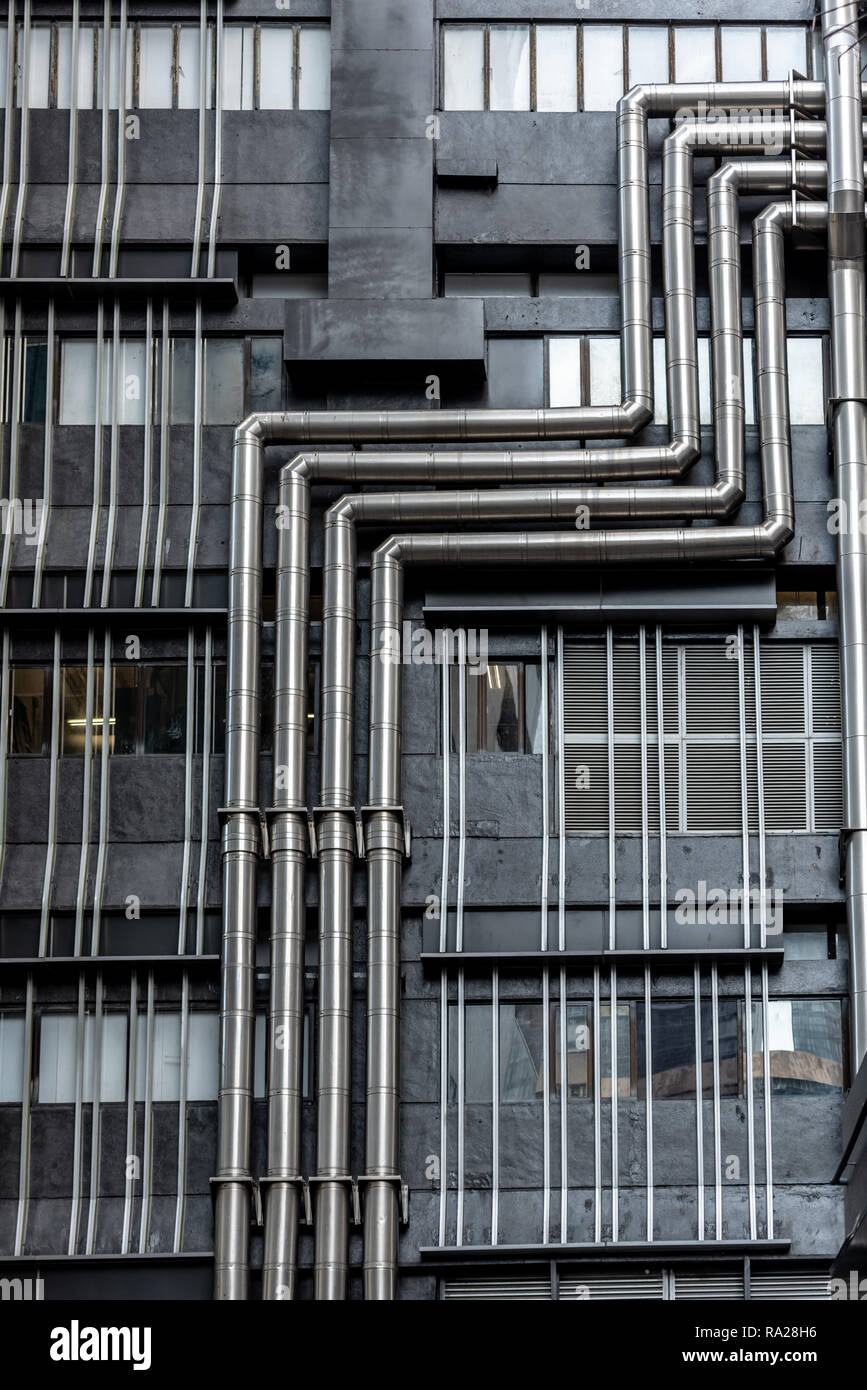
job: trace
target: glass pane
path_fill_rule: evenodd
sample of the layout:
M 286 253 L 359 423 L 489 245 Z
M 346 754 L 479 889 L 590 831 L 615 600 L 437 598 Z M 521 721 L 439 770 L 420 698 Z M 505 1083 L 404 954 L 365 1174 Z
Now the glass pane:
M 146 357 L 144 340 L 121 340 L 117 382 L 117 422 L 123 425 L 144 425 Z M 107 378 L 111 382 L 113 344 L 108 344 L 106 349 L 107 355 Z
M 637 84 L 654 83 L 665 84 L 669 82 L 669 58 L 668 31 L 666 27 L 658 27 L 630 26 L 628 34 L 629 54 L 629 87 Z
M 137 724 L 139 689 L 139 667 L 119 667 L 112 670 L 113 693 L 112 710 L 112 733 L 111 752 L 117 755 L 134 755 L 138 752 L 137 735 Z
M 791 69 L 807 75 L 807 42 L 805 29 L 801 26 L 778 26 L 768 25 L 766 29 L 767 80 L 786 80 Z
M 32 26 L 30 33 L 30 47 L 28 69 L 28 104 L 31 109 L 46 109 L 49 103 L 51 32 L 50 26 Z M 19 77 L 19 88 L 17 96 L 17 105 L 22 105 L 23 83 Z M 19 61 L 22 55 L 23 34 L 19 31 L 18 44 Z
M 61 699 L 62 753 L 66 756 L 80 756 L 84 753 L 87 734 L 86 708 L 87 667 L 63 667 L 62 672 Z M 100 753 L 102 742 L 102 697 L 103 671 L 101 666 L 94 669 L 93 676 L 92 732 L 92 751 L 95 757 Z
M 541 273 L 538 278 L 538 297 L 553 296 L 617 296 L 619 287 L 617 275 L 612 273 L 593 274 L 583 271 L 561 273 Z
M 762 81 L 761 27 L 756 26 L 733 26 L 723 25 L 721 31 L 722 81 Z
M 208 339 L 205 344 L 204 422 L 208 424 L 233 424 L 241 421 L 245 415 L 244 395 L 244 341 L 236 339 Z
M 6 98 L 6 73 L 7 51 L 7 28 L 4 26 L 0 28 L 0 102 L 5 108 Z
M 484 715 L 484 750 L 491 752 L 522 752 L 522 732 L 520 723 L 521 683 L 521 669 L 517 664 L 489 664 L 484 679 L 475 677 L 483 687 L 479 698 L 483 701 Z M 472 680 L 469 681 L 469 693 L 473 690 Z
M 610 405 L 621 402 L 620 338 L 596 337 L 589 340 L 590 389 L 590 405 Z
M 95 417 L 96 385 L 96 344 L 94 340 L 71 340 L 62 343 L 59 413 L 59 423 L 68 425 L 93 424 Z
M 23 1016 L 0 1014 L 0 1103 L 19 1103 L 23 1100 L 25 1022 Z
M 119 103 L 120 83 L 120 48 L 119 31 L 116 26 L 111 29 L 109 52 L 110 69 L 109 74 L 109 105 L 111 109 L 117 109 Z M 96 84 L 96 107 L 101 108 L 103 103 L 104 57 L 104 29 L 100 28 L 96 30 L 98 46 Z M 128 29 L 127 35 L 126 92 L 126 106 L 130 107 L 132 103 L 132 88 L 133 66 L 132 55 L 133 33 Z
M 711 377 L 710 362 L 710 349 L 709 338 L 699 338 L 697 342 L 699 394 L 699 416 L 701 425 L 711 425 L 713 420 L 712 411 Z
M 142 670 L 144 733 L 144 753 L 149 754 L 183 753 L 185 749 L 186 709 L 186 668 L 182 666 L 144 666 Z
M 188 338 L 171 339 L 170 346 L 171 365 L 170 370 L 170 393 L 171 397 L 170 424 L 192 424 L 194 417 L 195 385 L 195 342 Z
M 822 340 L 818 338 L 802 338 L 792 337 L 787 340 L 790 424 L 823 424 L 825 407 L 824 370 L 822 347 Z
M 294 32 L 292 28 L 272 26 L 262 27 L 260 40 L 259 108 L 264 109 L 290 110 L 293 103 L 294 62 Z
M 740 1035 L 741 1011 L 739 1001 L 734 999 L 719 999 L 718 1004 L 719 1094 L 724 1097 L 738 1097 L 743 1091 L 741 1080 L 743 1071 L 742 1046 Z M 704 1000 L 701 1005 L 702 1067 L 703 1099 L 712 1099 L 714 1092 L 713 1069 L 713 1022 L 712 1003 Z
M 250 367 L 250 390 L 249 411 L 261 411 L 280 410 L 282 406 L 283 362 L 283 338 L 252 337 L 251 342 Z
M 621 26 L 595 25 L 584 27 L 583 39 L 584 47 L 583 60 L 584 110 L 612 111 L 623 94 L 624 78 L 623 49 L 623 32 Z
M 589 1004 L 566 1004 L 566 1074 L 569 1097 L 585 1098 L 593 1095 L 593 1082 L 590 1044 L 591 1030 L 591 1010 Z M 560 1005 L 554 1003 L 552 1010 L 551 1054 L 552 1060 L 552 1093 L 560 1094 L 561 1073 Z
M 578 95 L 577 70 L 577 26 L 538 25 L 536 31 L 536 106 L 539 111 L 576 111 Z
M 219 1015 L 215 1013 L 192 1013 L 188 1020 L 187 1101 L 207 1101 L 216 1100 L 219 1086 Z
M 138 104 L 140 108 L 172 109 L 173 32 L 171 26 L 157 26 L 143 25 L 140 30 L 139 63 L 139 83 Z
M 629 1004 L 617 1004 L 616 1038 L 617 1044 L 617 1097 L 629 1098 L 632 1093 L 631 1068 L 631 1014 Z M 601 1097 L 610 1099 L 612 1092 L 611 1039 L 611 1004 L 602 1004 L 600 1015 L 600 1025 L 601 1033 L 599 1041 L 601 1076 Z
M 548 357 L 549 379 L 548 383 L 549 405 L 553 407 L 565 407 L 581 405 L 581 338 L 551 337 L 548 341 Z
M 492 25 L 490 31 L 490 110 L 529 110 L 530 104 L 529 25 Z
M 151 1097 L 153 1101 L 178 1101 L 179 1095 L 181 1036 L 181 1019 L 178 1013 L 158 1013 L 153 1017 L 152 1056 L 152 1088 Z M 144 1100 L 146 1096 L 147 1060 L 147 1021 L 145 1015 L 139 1015 L 137 1033 L 136 1064 L 136 1100 Z
M 666 354 L 665 338 L 656 336 L 653 341 L 654 395 L 654 424 L 664 424 L 668 422 L 667 399 Z
M 76 1079 L 78 1059 L 78 1017 L 73 1014 L 45 1014 L 40 1020 L 39 1077 L 39 1103 L 72 1103 L 76 1097 Z M 126 1094 L 127 1022 L 125 1015 L 103 1015 L 100 1021 L 101 1033 L 99 1084 L 94 1088 L 94 1047 L 98 1020 L 89 1013 L 84 1020 L 82 1095 L 83 1103 L 92 1103 L 95 1088 L 101 1102 L 122 1102 Z
M 542 1007 L 540 1003 L 521 1003 L 517 1004 L 501 1004 L 499 1010 L 500 1102 L 531 1101 L 541 1099 L 544 1084 L 543 1067 L 543 1029 L 545 1025 Z
M 674 32 L 674 42 L 675 82 L 699 84 L 716 80 L 715 35 L 713 27 L 695 26 L 676 26 Z
M 541 665 L 536 663 L 526 663 L 524 667 L 525 731 L 525 751 L 534 754 L 542 754 L 546 731 L 543 726 L 542 680 Z
M 23 422 L 41 423 L 45 422 L 47 369 L 47 344 L 26 342 L 24 353 L 24 375 L 21 417 Z
M 459 27 L 447 26 L 444 31 L 444 110 L 482 110 L 484 106 L 484 30 L 480 28 Z
M 488 379 L 487 402 L 490 407 L 533 407 L 543 404 L 543 339 L 493 338 L 488 341 Z
M 77 74 L 77 108 L 81 110 L 92 109 L 94 105 L 94 28 L 81 25 L 79 32 L 79 48 Z M 71 103 L 72 87 L 72 26 L 67 24 L 57 25 L 58 56 L 57 89 L 57 104 L 59 108 L 68 109 Z M 5 63 L 5 55 L 0 54 L 0 62 Z
M 770 1056 L 771 1090 L 774 1095 L 804 1095 L 841 1094 L 844 1086 L 842 1017 L 840 1000 L 799 1000 L 770 1000 L 768 1008 L 768 1043 Z
M 46 671 L 42 668 L 17 667 L 12 670 L 11 690 L 12 698 L 10 741 L 10 753 L 19 755 L 23 754 L 38 755 L 42 754 L 45 731 L 46 701 Z
M 200 100 L 200 64 L 201 44 L 199 27 L 185 26 L 180 27 L 178 45 L 178 108 L 183 109 L 198 109 Z M 206 108 L 211 106 L 211 81 L 207 81 Z M 209 31 L 209 53 L 212 57 L 211 31 Z
M 492 1009 L 489 1003 L 465 1004 L 465 1101 L 470 1102 L 490 1102 L 493 1097 L 493 1064 Z
M 299 62 L 298 103 L 299 109 L 326 110 L 330 109 L 330 30 L 321 26 L 306 26 L 301 28 L 299 40 Z
M 695 1020 L 694 1007 L 691 1002 L 653 1002 L 651 1008 L 652 1097 L 694 1099 L 696 1082 L 695 1069 Z M 636 1007 L 636 1025 L 638 1048 L 638 1066 L 637 1087 L 639 1099 L 646 1097 L 645 1004 L 639 1000 Z
M 253 109 L 254 57 L 254 30 L 252 26 L 233 25 L 225 27 L 223 42 L 223 75 L 222 92 L 223 106 L 225 110 Z

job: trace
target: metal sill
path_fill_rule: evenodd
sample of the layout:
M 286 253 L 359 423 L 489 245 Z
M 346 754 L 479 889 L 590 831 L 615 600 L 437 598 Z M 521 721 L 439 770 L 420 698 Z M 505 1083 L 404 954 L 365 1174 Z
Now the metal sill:
M 0 295 L 6 299 L 21 299 L 27 302 L 43 302 L 53 298 L 59 307 L 108 298 L 123 301 L 142 301 L 147 299 L 168 300 L 173 304 L 200 300 L 206 308 L 232 308 L 238 303 L 238 288 L 234 279 L 197 277 L 184 278 L 66 277 L 37 277 L 22 276 L 0 278 Z
M 664 1256 L 723 1254 L 738 1256 L 748 1255 L 787 1254 L 790 1248 L 790 1240 L 785 1238 L 758 1240 L 700 1240 L 696 1238 L 682 1241 L 619 1241 L 533 1245 L 464 1246 L 421 1247 L 418 1254 L 422 1260 L 488 1264 L 492 1262 L 538 1260 L 542 1261 L 580 1259 L 614 1255 L 637 1256 L 659 1255 Z
M 493 965 L 538 968 L 540 964 L 582 965 L 594 961 L 608 961 L 613 964 L 636 965 L 689 964 L 718 961 L 725 963 L 758 961 L 777 968 L 783 964 L 784 951 L 782 947 L 754 947 L 687 950 L 683 948 L 618 949 L 549 951 L 461 952 L 422 952 L 420 958 L 426 968 L 444 964 Z

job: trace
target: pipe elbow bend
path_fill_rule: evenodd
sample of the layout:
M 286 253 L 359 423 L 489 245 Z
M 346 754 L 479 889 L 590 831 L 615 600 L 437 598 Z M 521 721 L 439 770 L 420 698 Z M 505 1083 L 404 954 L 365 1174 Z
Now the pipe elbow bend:
M 672 441 L 669 447 L 669 452 L 672 459 L 674 476 L 682 476 L 700 459 L 701 453 L 700 447 L 685 439 L 679 438 Z
M 781 234 L 791 225 L 792 215 L 791 203 L 778 201 L 769 204 L 757 215 L 753 222 L 753 235 L 777 231 Z
M 738 166 L 735 162 L 730 161 L 725 163 L 711 175 L 707 182 L 707 193 L 709 199 L 725 190 L 738 192 L 740 188 L 740 174 Z
M 252 444 L 256 443 L 263 444 L 266 438 L 266 434 L 262 421 L 262 416 L 257 413 L 252 413 L 237 426 L 234 433 L 234 445 Z
M 783 548 L 793 540 L 795 532 L 791 519 L 778 516 L 767 518 L 759 529 L 767 539 L 771 555 L 778 555 Z
M 326 526 L 341 521 L 351 522 L 356 521 L 359 498 L 357 494 L 344 494 L 326 510 L 325 517 Z
M 651 405 L 642 400 L 631 398 L 624 401 L 621 407 L 625 425 L 630 435 L 636 434 L 653 422 L 653 409 Z
M 393 534 L 372 553 L 372 567 L 391 562 L 400 563 L 403 558 L 403 552 L 402 537 Z
M 653 91 L 652 85 L 646 84 L 636 84 L 617 102 L 617 113 L 618 117 L 636 113 L 644 115 L 647 111 Z
M 745 491 L 743 486 L 730 479 L 718 481 L 714 486 L 714 490 L 719 500 L 722 517 L 727 519 L 734 515 L 743 503 L 745 496 Z

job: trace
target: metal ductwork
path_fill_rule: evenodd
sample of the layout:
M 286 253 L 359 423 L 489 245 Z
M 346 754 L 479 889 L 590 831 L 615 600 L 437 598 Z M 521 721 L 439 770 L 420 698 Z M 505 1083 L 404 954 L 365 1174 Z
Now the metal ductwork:
M 622 99 L 617 116 L 623 400 L 619 406 L 500 411 L 297 412 L 252 416 L 236 430 L 232 485 L 223 874 L 224 904 L 215 1297 L 234 1300 L 248 1295 L 256 877 L 262 830 L 257 771 L 264 461 L 268 444 L 343 445 L 327 454 L 305 448 L 280 474 L 273 793 L 268 811 L 272 865 L 271 978 L 267 1171 L 264 1178 L 264 1298 L 293 1297 L 300 1202 L 300 1068 L 303 1016 L 304 883 L 306 855 L 306 686 L 311 482 L 387 483 L 400 491 L 349 494 L 329 509 L 325 522 L 320 803 L 314 814 L 318 841 L 320 975 L 317 1173 L 315 1177 L 315 1298 L 345 1297 L 352 1190 L 349 1149 L 352 880 L 357 849 L 353 751 L 357 525 L 370 524 L 395 530 L 372 559 L 369 782 L 363 822 L 368 884 L 367 1113 L 364 1188 L 364 1296 L 379 1300 L 396 1297 L 399 1208 L 398 1131 L 400 882 L 405 840 L 400 798 L 401 666 L 383 658 L 401 627 L 405 565 L 574 564 L 774 558 L 794 533 L 786 364 L 784 242 L 792 222 L 829 232 L 835 385 L 834 424 L 839 490 L 857 516 L 867 439 L 865 416 L 863 137 L 859 77 L 855 6 L 826 3 L 826 85 L 816 82 L 639 87 Z M 708 206 L 715 480 L 708 488 L 678 482 L 700 454 L 692 172 L 694 154 L 742 150 L 747 121 L 679 121 L 663 150 L 663 254 L 670 439 L 668 445 L 524 450 L 509 445 L 581 438 L 630 439 L 653 418 L 648 116 L 673 116 L 702 102 L 734 108 L 777 105 L 828 118 L 761 122 L 760 135 L 777 148 L 815 152 L 820 158 L 736 160 L 708 181 Z M 841 537 L 840 594 L 846 713 L 847 856 L 856 1053 L 863 1056 L 867 920 L 867 699 L 863 633 L 867 563 L 861 539 Z M 729 525 L 745 488 L 739 192 L 788 193 L 795 186 L 828 193 L 827 202 L 773 201 L 753 222 L 757 396 L 764 516 L 757 526 Z M 588 509 L 590 530 L 545 530 L 545 525 L 573 519 L 578 505 Z M 531 522 L 535 529 L 488 532 L 458 528 Z M 427 447 L 403 452 L 393 444 L 414 441 Z M 347 445 L 392 445 L 359 453 Z M 749 120 L 749 144 L 757 144 L 756 121 Z

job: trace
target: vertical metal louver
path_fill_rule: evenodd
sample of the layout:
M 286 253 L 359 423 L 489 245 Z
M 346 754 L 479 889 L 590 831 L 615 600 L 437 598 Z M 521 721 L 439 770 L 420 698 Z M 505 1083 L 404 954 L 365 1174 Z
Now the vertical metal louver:
M 738 653 L 732 638 L 701 642 L 664 642 L 662 708 L 666 782 L 665 819 L 669 832 L 740 833 L 742 817 L 740 745 L 742 717 L 747 749 L 747 796 L 750 830 L 758 831 L 756 707 L 752 643 L 745 643 L 743 680 L 744 706 L 741 714 Z M 842 816 L 842 769 L 839 658 L 836 644 L 775 643 L 766 643 L 760 650 L 763 776 L 766 823 L 768 831 L 834 831 Z M 609 830 L 609 724 L 612 714 L 615 825 L 618 833 L 638 833 L 642 825 L 641 675 L 639 642 L 634 638 L 614 641 L 610 672 L 605 642 L 568 642 L 564 650 L 564 730 L 565 812 L 567 833 Z M 657 699 L 655 640 L 648 635 L 645 660 L 646 793 L 649 830 L 659 830 L 658 752 L 659 704 Z
M 551 1280 L 544 1278 L 521 1278 L 505 1277 L 496 1279 L 466 1279 L 444 1280 L 441 1285 L 440 1295 L 443 1300 L 472 1301 L 499 1301 L 504 1300 L 549 1301 L 551 1297 Z

